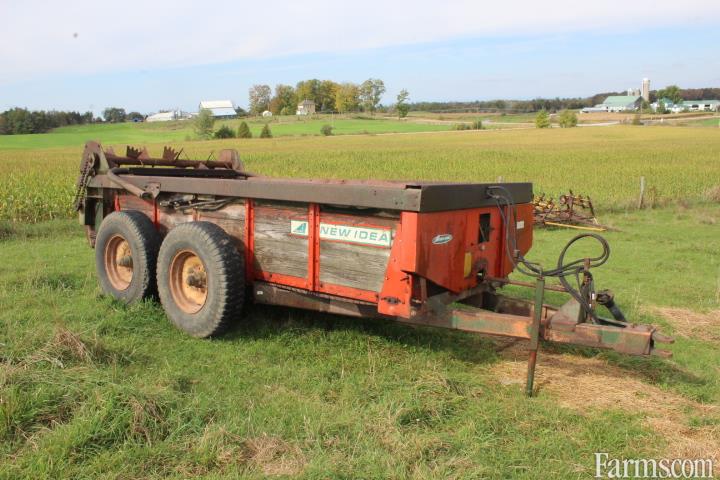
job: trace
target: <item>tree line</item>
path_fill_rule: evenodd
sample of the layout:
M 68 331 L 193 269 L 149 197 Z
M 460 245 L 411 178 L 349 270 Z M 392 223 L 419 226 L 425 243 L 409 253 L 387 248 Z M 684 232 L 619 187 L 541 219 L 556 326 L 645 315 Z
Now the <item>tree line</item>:
M 95 117 L 92 111 L 82 113 L 75 111 L 58 111 L 54 110 L 46 111 L 41 110 L 33 111 L 23 108 L 13 108 L 0 113 L 0 135 L 24 134 L 45 133 L 52 129 L 65 126 L 87 124 L 105 121 L 112 123 L 117 123 L 129 121 L 143 121 L 145 116 L 138 112 L 126 113 L 124 108 L 110 107 L 103 110 L 103 119 Z
M 90 123 L 95 120 L 92 112 L 81 113 L 74 111 L 32 111 L 22 108 L 14 108 L 0 113 L 0 135 L 22 134 L 35 133 L 42 133 L 58 127 L 70 125 L 76 125 Z
M 627 95 L 626 91 L 620 92 L 607 91 L 598 93 L 592 96 L 586 97 L 555 98 L 553 99 L 537 98 L 529 100 L 497 100 L 462 102 L 417 102 L 409 104 L 410 111 L 446 112 L 444 113 L 457 112 L 463 113 L 497 111 L 509 113 L 525 113 L 538 112 L 544 110 L 550 112 L 559 112 L 565 110 L 576 110 L 597 105 L 603 102 L 608 96 L 617 95 Z M 720 88 L 683 89 L 675 85 L 671 85 L 663 89 L 650 91 L 650 103 L 666 97 L 677 103 L 686 100 L 700 99 L 705 100 L 720 99 Z
M 330 80 L 309 79 L 300 81 L 294 86 L 282 84 L 276 84 L 274 92 L 268 84 L 255 84 L 249 90 L 249 113 L 256 115 L 268 110 L 275 115 L 295 115 L 298 104 L 306 100 L 313 102 L 316 112 L 328 113 L 333 112 L 343 113 L 360 111 L 374 114 L 381 106 L 380 101 L 386 90 L 384 83 L 381 79 L 370 78 L 361 83 L 345 82 L 340 83 Z

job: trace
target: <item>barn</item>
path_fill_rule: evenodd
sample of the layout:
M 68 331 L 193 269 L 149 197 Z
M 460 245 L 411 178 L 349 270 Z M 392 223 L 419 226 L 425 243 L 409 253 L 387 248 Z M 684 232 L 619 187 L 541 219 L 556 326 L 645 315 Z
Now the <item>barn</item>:
M 199 105 L 199 110 L 209 110 L 214 118 L 235 118 L 237 115 L 234 104 L 231 100 L 211 100 L 209 101 L 201 101 Z

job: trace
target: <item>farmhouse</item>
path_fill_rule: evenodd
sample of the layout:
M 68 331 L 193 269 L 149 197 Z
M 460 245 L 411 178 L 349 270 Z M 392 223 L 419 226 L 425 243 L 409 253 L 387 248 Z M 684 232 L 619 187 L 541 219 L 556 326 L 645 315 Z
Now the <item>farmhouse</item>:
M 229 100 L 213 100 L 211 101 L 201 101 L 199 105 L 199 110 L 209 110 L 214 118 L 233 118 L 237 116 L 233 102 Z
M 315 113 L 315 103 L 310 100 L 306 99 L 299 103 L 297 108 L 296 115 L 310 115 Z

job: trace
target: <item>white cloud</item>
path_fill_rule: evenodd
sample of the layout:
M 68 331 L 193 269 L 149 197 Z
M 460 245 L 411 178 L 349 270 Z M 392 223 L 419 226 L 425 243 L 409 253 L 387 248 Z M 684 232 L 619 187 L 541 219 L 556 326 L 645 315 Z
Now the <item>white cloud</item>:
M 14 1 L 4 0 L 0 6 L 0 84 L 22 81 L 49 74 L 80 74 L 207 64 L 244 59 L 321 52 L 342 52 L 406 44 L 425 43 L 464 37 L 532 35 L 581 31 L 595 31 L 700 24 L 720 19 L 720 3 L 716 0 L 648 1 L 508 0 L 487 3 L 480 0 L 416 1 L 367 0 L 360 2 L 313 0 L 238 1 L 141 0 Z

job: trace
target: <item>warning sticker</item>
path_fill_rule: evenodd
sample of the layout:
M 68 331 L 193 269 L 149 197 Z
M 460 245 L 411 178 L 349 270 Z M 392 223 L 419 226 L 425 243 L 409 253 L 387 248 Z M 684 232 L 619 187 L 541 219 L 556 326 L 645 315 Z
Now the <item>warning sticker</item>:
M 387 229 L 322 223 L 320 225 L 320 239 L 325 240 L 346 242 L 381 247 L 391 247 L 391 229 Z M 290 227 L 290 233 L 294 235 L 307 236 L 309 227 L 307 221 L 291 220 Z

